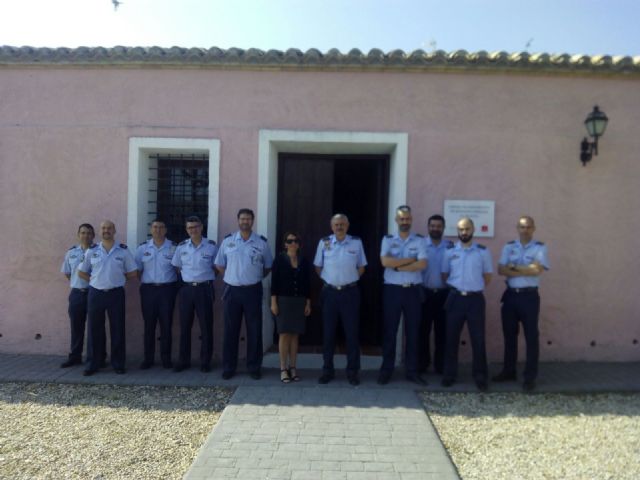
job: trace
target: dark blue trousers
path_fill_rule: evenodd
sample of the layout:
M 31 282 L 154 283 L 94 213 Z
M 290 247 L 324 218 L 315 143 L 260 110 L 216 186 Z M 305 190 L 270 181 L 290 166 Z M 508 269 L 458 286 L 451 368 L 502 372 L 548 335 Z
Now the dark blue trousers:
M 321 291 L 323 330 L 323 373 L 333 375 L 335 370 L 333 361 L 335 346 L 335 337 L 338 324 L 341 320 L 346 342 L 347 356 L 347 375 L 358 374 L 360 367 L 359 327 L 360 293 L 357 286 L 339 290 L 326 286 Z
M 448 289 L 444 288 L 436 290 L 424 288 L 425 300 L 422 307 L 422 317 L 420 326 L 419 343 L 419 372 L 426 372 L 431 364 L 431 342 L 430 338 L 432 329 L 434 334 L 434 339 L 433 364 L 436 373 L 442 374 L 444 369 L 444 357 L 446 338 L 446 314 L 444 308 L 444 304 L 448 294 Z
M 69 360 L 81 362 L 84 345 L 85 326 L 87 322 L 88 294 L 88 289 L 82 289 L 72 288 L 68 298 L 68 313 L 70 321 L 71 340 L 70 345 Z M 91 362 L 92 352 L 92 348 L 91 341 L 87 341 L 87 362 Z
M 238 358 L 239 339 L 243 315 L 245 320 L 247 345 L 246 360 L 247 370 L 252 373 L 259 372 L 262 366 L 263 352 L 262 329 L 262 305 L 263 293 L 262 282 L 249 286 L 233 286 L 226 284 L 223 296 L 224 314 L 223 361 L 223 373 L 236 373 Z
M 213 352 L 213 314 L 214 292 L 213 281 L 200 283 L 196 286 L 185 283 L 180 290 L 179 308 L 180 320 L 180 329 L 179 362 L 181 366 L 190 366 L 191 362 L 191 332 L 195 314 L 197 315 L 199 322 L 201 342 L 200 355 L 201 366 L 210 366 Z
M 93 352 L 88 368 L 92 370 L 98 370 L 105 355 L 105 329 L 106 315 L 108 315 L 111 344 L 111 364 L 114 369 L 124 369 L 126 357 L 125 318 L 125 292 L 123 287 L 112 289 L 108 291 L 102 291 L 89 286 L 88 302 L 89 334 Z
M 144 360 L 149 363 L 153 363 L 155 358 L 155 344 L 156 326 L 159 322 L 160 332 L 160 357 L 163 364 L 171 363 L 172 332 L 172 325 L 176 294 L 176 284 L 173 283 L 159 285 L 147 284 L 141 284 L 140 289 L 142 314 L 144 321 Z
M 519 322 L 522 322 L 526 344 L 526 363 L 524 373 L 524 381 L 534 381 L 537 377 L 539 353 L 539 341 L 538 320 L 540 304 L 540 298 L 537 291 L 527 291 L 518 293 L 512 290 L 507 290 L 502 297 L 503 302 L 501 308 L 502 326 L 505 346 L 503 371 L 507 374 L 515 374 L 518 353 L 518 340 Z
M 383 290 L 383 309 L 384 313 L 383 324 L 383 360 L 380 372 L 392 373 L 395 365 L 397 334 L 400 318 L 404 313 L 405 339 L 405 371 L 407 375 L 417 375 L 418 361 L 418 346 L 419 328 L 421 315 L 422 289 L 420 285 L 404 288 L 398 285 L 385 284 Z
M 446 343 L 444 373 L 444 378 L 455 379 L 458 371 L 458 347 L 463 326 L 466 321 L 470 337 L 473 357 L 472 372 L 475 382 L 487 382 L 488 372 L 485 341 L 485 300 L 483 294 L 463 296 L 451 291 L 445 304 L 446 314 Z

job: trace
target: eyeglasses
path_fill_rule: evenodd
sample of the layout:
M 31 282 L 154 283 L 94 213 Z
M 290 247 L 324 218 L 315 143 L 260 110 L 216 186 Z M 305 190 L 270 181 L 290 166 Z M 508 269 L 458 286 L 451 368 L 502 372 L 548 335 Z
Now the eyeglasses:
M 297 239 L 286 239 L 285 242 L 287 244 L 291 244 L 295 243 L 299 244 L 299 240 Z

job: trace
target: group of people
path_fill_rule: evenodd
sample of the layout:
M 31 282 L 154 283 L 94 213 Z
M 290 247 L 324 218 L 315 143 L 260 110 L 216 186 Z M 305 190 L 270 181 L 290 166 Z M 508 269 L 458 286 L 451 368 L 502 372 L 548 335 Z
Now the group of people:
M 148 369 L 154 364 L 156 324 L 160 325 L 160 357 L 163 367 L 179 372 L 191 367 L 191 329 L 196 313 L 201 331 L 200 370 L 210 372 L 213 349 L 213 324 L 214 280 L 217 272 L 224 280 L 222 296 L 224 315 L 222 377 L 229 380 L 236 373 L 241 322 L 245 319 L 247 346 L 247 370 L 253 379 L 261 378 L 262 354 L 262 280 L 272 269 L 270 310 L 276 319 L 279 336 L 280 378 L 284 384 L 301 380 L 296 367 L 299 336 L 305 332 L 306 317 L 311 313 L 310 286 L 311 264 L 300 255 L 301 239 L 295 231 L 285 233 L 281 252 L 273 260 L 267 239 L 252 232 L 254 213 L 248 209 L 238 211 L 238 231 L 225 237 L 220 246 L 202 235 L 202 223 L 198 217 L 187 217 L 185 224 L 189 238 L 177 245 L 166 238 L 166 225 L 159 219 L 151 223 L 151 238 L 131 253 L 125 244 L 116 244 L 114 223 L 106 220 L 100 226 L 102 241 L 95 245 L 93 227 L 83 223 L 78 230 L 79 243 L 68 251 L 61 270 L 70 279 L 69 314 L 71 322 L 71 351 L 62 368 L 81 363 L 86 316 L 88 320 L 87 365 L 83 375 L 94 375 L 105 363 L 105 311 L 109 316 L 112 365 L 116 373 L 125 373 L 124 283 L 128 279 L 139 277 L 144 329 L 144 361 L 139 368 Z M 486 247 L 473 241 L 474 223 L 469 217 L 457 222 L 458 243 L 443 239 L 445 220 L 440 214 L 428 218 L 428 237 L 413 233 L 411 207 L 404 205 L 396 208 L 397 233 L 383 237 L 379 257 L 384 270 L 383 303 L 383 356 L 377 382 L 382 385 L 391 382 L 396 362 L 397 335 L 401 317 L 405 320 L 405 378 L 414 383 L 427 385 L 422 375 L 431 364 L 430 331 L 434 333 L 433 367 L 442 377 L 442 386 L 450 386 L 456 381 L 458 366 L 458 347 L 463 326 L 467 323 L 473 355 L 473 378 L 480 391 L 488 389 L 488 372 L 485 343 L 485 300 L 483 292 L 493 273 L 491 254 Z M 320 296 L 323 330 L 323 365 L 319 383 L 325 384 L 335 379 L 334 356 L 337 326 L 341 324 L 345 338 L 347 357 L 346 377 L 351 385 L 360 384 L 359 311 L 361 299 L 358 281 L 368 265 L 361 239 L 348 234 L 349 222 L 345 214 L 335 214 L 329 222 L 333 233 L 319 241 L 312 264 L 324 283 Z M 522 323 L 527 347 L 523 389 L 535 389 L 538 359 L 539 276 L 549 268 L 545 244 L 532 240 L 535 227 L 533 218 L 524 215 L 517 220 L 518 239 L 505 244 L 498 265 L 498 273 L 506 278 L 507 287 L 500 301 L 505 349 L 503 370 L 492 379 L 497 382 L 516 380 L 518 324 Z M 178 360 L 174 365 L 171 358 L 171 325 L 176 296 L 179 304 L 180 340 Z

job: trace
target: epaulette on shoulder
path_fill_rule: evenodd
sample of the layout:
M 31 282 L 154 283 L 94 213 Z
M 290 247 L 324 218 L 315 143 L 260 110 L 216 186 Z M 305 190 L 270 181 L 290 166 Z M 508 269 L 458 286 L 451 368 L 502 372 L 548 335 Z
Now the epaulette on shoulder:
M 416 236 L 420 238 L 424 238 L 425 237 L 421 234 L 417 233 Z
M 68 250 L 69 251 L 74 250 L 72 249 L 76 248 L 76 245 L 71 246 Z M 88 248 L 92 248 L 91 246 Z
M 262 235 L 260 235 L 260 238 L 265 242 L 267 242 L 268 241 L 266 237 Z
M 326 242 L 330 241 L 330 236 L 325 236 L 327 237 L 323 237 L 322 240 L 322 241 Z
M 177 244 L 175 241 L 171 241 L 171 245 L 174 246 L 178 245 Z
M 178 244 L 180 245 L 186 245 L 188 241 L 188 239 L 187 239 L 183 240 L 183 241 Z
M 234 234 L 230 233 L 228 234 L 224 237 L 225 239 L 230 237 Z
M 454 248 L 455 244 L 452 242 L 450 242 L 450 243 L 446 245 L 447 250 L 448 249 L 450 249 Z
M 385 235 L 385 238 L 389 239 L 393 238 L 393 235 Z
M 360 237 L 356 236 L 351 235 L 353 236 L 350 237 L 354 240 L 360 240 Z
M 123 243 L 121 243 L 120 242 L 119 247 L 123 249 L 128 249 L 127 245 Z
M 514 244 L 517 242 L 514 240 L 507 242 L 507 244 Z
M 213 240 L 209 239 L 208 242 L 210 244 L 216 245 L 216 242 Z
M 88 248 L 92 249 L 97 247 L 99 245 L 97 244 L 93 243 L 95 244 L 93 244 Z
M 450 245 L 450 247 L 453 247 L 454 246 L 454 242 L 450 240 L 446 240 L 445 245 L 446 245 L 448 249 Z
M 537 245 L 544 246 L 545 244 L 544 242 L 536 241 L 535 244 Z
M 140 246 L 144 245 L 148 242 L 146 240 L 142 242 L 138 245 Z
M 480 249 L 485 250 L 486 248 L 487 247 L 481 244 L 476 244 L 476 246 Z

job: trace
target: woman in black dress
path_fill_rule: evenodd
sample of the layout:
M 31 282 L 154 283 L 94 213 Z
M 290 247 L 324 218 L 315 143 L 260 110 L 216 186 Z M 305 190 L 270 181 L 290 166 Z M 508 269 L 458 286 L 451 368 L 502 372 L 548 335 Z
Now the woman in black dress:
M 276 257 L 272 267 L 271 296 L 271 311 L 276 316 L 277 328 L 279 335 L 279 350 L 281 374 L 281 382 L 300 381 L 296 367 L 299 335 L 305 332 L 306 317 L 311 314 L 310 291 L 310 263 L 305 259 L 300 257 L 300 236 L 288 231 L 284 237 L 284 243 L 285 251 Z

